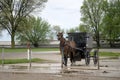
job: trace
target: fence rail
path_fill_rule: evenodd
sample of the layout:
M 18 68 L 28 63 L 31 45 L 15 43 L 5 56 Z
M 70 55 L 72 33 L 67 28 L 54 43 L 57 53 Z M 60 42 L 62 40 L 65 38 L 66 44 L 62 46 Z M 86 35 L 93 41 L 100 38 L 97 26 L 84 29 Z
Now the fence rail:
M 41 44 L 37 47 L 44 48 L 58 48 L 59 46 L 59 44 Z M 109 44 L 103 43 L 105 44 L 101 44 L 101 48 L 111 48 Z M 15 48 L 27 48 L 27 45 L 15 45 Z M 7 48 L 11 48 L 11 45 L 0 45 L 0 48 L 4 47 Z M 115 44 L 113 48 L 120 48 L 120 44 Z M 96 47 L 96 44 L 93 44 L 93 48 Z M 34 48 L 34 46 L 30 46 L 33 48 Z
M 58 48 L 60 46 L 57 44 L 41 44 L 37 47 L 44 48 Z M 27 48 L 27 45 L 15 45 L 15 48 Z M 11 48 L 11 45 L 0 45 L 0 48 L 4 48 L 3 47 L 7 48 Z M 30 47 L 34 48 L 34 46 L 32 46 Z

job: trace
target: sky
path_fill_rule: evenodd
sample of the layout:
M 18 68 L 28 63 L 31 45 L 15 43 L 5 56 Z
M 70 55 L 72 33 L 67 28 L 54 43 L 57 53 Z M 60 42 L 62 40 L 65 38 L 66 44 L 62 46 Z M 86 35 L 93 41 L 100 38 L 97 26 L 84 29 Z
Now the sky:
M 47 20 L 50 24 L 55 25 L 59 25 L 61 28 L 66 29 L 67 29 L 78 26 L 80 23 L 80 14 L 81 16 L 80 11 L 80 6 L 82 5 L 82 1 L 84 0 L 48 0 L 48 1 L 45 8 L 42 12 L 40 16 L 42 16 L 43 19 Z
M 47 0 L 49 1 L 45 4 L 45 8 L 42 10 L 43 11 L 39 13 L 38 11 L 35 15 L 36 16 L 41 17 L 45 20 L 49 22 L 50 25 L 51 23 L 51 26 L 55 25 L 59 25 L 60 27 L 61 28 L 66 30 L 77 26 L 80 24 L 80 15 L 81 17 L 80 11 L 80 7 L 82 4 L 83 0 Z M 10 37 L 8 33 L 6 32 L 8 31 L 3 31 L 2 34 L 2 38 L 0 35 L 0 41 L 10 41 Z

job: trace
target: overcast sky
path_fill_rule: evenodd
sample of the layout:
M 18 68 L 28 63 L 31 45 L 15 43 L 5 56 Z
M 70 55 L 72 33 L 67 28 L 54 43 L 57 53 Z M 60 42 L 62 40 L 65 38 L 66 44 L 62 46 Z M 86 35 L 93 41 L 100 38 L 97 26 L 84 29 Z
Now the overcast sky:
M 62 28 L 64 29 L 68 29 L 72 27 L 78 26 L 80 22 L 80 14 L 81 16 L 80 11 L 80 6 L 82 5 L 82 1 L 84 0 L 48 0 L 48 1 L 45 8 L 42 12 L 40 16 L 46 20 L 51 24 L 54 25 L 58 25 Z
M 70 28 L 78 26 L 80 23 L 80 15 L 81 17 L 80 11 L 80 7 L 82 4 L 83 0 L 48 0 L 48 1 L 45 5 L 45 7 L 42 11 L 41 13 L 36 13 L 36 16 L 40 16 L 41 17 L 45 20 L 47 21 L 52 25 L 59 25 L 61 28 L 66 30 Z M 10 36 L 7 34 L 8 33 L 4 31 L 2 34 L 2 39 L 0 36 L 0 41 L 6 41 L 10 40 Z

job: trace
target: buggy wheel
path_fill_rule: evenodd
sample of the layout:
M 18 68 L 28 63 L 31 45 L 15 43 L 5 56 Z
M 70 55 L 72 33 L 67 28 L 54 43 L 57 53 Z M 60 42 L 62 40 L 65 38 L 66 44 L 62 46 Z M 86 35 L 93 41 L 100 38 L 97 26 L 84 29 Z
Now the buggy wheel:
M 94 64 L 95 66 L 98 62 L 98 51 L 96 49 L 94 52 L 93 59 Z
M 85 56 L 85 61 L 86 65 L 89 65 L 90 61 L 90 55 L 89 51 L 86 51 Z

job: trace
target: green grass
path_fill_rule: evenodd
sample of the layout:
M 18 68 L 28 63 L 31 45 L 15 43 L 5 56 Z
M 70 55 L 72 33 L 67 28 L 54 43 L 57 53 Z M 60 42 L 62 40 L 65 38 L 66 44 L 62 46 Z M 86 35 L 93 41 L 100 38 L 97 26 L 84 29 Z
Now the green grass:
M 120 53 L 108 52 L 99 52 L 99 56 L 104 57 L 119 57 L 120 55 Z M 93 55 L 93 53 L 90 54 Z
M 14 53 L 12 52 L 16 53 L 23 52 L 27 52 L 27 48 L 13 48 L 15 49 L 9 48 L 5 48 L 4 51 L 6 53 Z M 59 51 L 59 48 L 32 48 L 32 51 L 35 52 L 48 51 Z M 99 55 L 102 56 L 111 56 L 115 57 L 118 56 L 116 57 L 120 56 L 120 53 L 106 52 L 99 52 Z M 0 55 L 2 52 L 2 48 L 0 48 Z M 92 52 L 91 54 L 93 54 Z
M 6 53 L 10 52 L 9 53 L 15 52 L 16 53 L 23 52 L 27 52 L 27 48 L 13 48 L 15 49 L 9 48 L 4 48 L 4 52 Z M 38 52 L 43 51 L 59 51 L 59 48 L 32 48 L 32 49 L 33 52 L 37 52 L 40 51 Z M 2 52 L 2 48 L 0 48 L 0 54 Z
M 29 60 L 25 59 L 4 59 L 4 64 L 11 64 L 24 63 L 29 63 Z M 30 61 L 32 62 L 41 62 L 46 61 L 41 59 L 35 58 Z M 0 60 L 0 64 L 2 64 L 2 60 Z
M 99 52 L 100 56 L 114 56 L 115 57 L 120 56 L 120 53 L 107 52 L 100 52 L 100 54 Z

